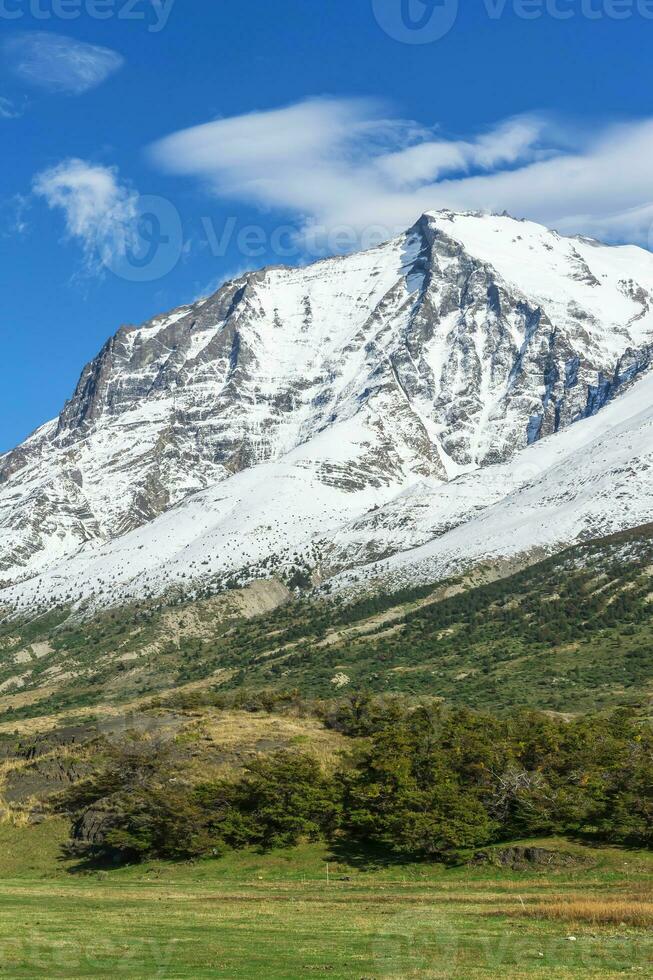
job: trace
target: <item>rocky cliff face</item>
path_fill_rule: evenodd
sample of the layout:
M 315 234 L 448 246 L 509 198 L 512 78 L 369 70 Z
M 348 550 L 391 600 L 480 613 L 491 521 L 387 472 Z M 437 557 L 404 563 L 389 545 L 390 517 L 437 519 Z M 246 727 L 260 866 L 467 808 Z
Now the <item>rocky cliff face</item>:
M 540 226 L 510 218 L 440 212 L 426 215 L 402 237 L 368 252 L 320 262 L 303 269 L 268 268 L 226 284 L 213 296 L 137 327 L 122 327 L 83 372 L 76 390 L 59 417 L 0 459 L 0 596 L 9 605 L 32 602 L 45 593 L 62 598 L 114 596 L 122 589 L 159 591 L 181 576 L 217 576 L 292 558 L 297 549 L 317 569 L 316 553 L 330 550 L 332 535 L 380 508 L 399 509 L 406 529 L 404 547 L 414 544 L 420 514 L 401 502 L 437 487 L 443 502 L 452 500 L 460 481 L 475 473 L 475 507 L 490 505 L 505 488 L 495 473 L 528 447 L 596 413 L 648 370 L 653 342 L 653 255 L 633 247 L 612 248 L 587 240 L 564 238 Z M 389 534 L 386 552 L 402 546 L 397 534 Z M 385 550 L 376 539 L 371 554 Z

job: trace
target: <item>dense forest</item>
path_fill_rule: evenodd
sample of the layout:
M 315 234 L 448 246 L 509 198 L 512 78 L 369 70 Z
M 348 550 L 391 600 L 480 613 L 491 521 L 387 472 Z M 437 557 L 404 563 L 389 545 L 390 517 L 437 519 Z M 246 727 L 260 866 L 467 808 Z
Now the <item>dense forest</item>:
M 148 856 L 175 859 L 221 855 L 227 848 L 291 846 L 305 839 L 324 839 L 340 849 L 379 848 L 398 859 L 458 860 L 468 850 L 498 842 L 551 834 L 643 847 L 653 846 L 653 731 L 643 714 L 624 709 L 603 716 L 589 715 L 569 721 L 526 710 L 500 717 L 466 709 L 446 710 L 432 703 L 411 707 L 400 701 L 360 696 L 317 707 L 326 723 L 351 738 L 351 750 L 327 767 L 308 751 L 286 749 L 257 757 L 243 771 L 224 778 L 191 782 L 174 765 L 165 744 L 136 738 L 108 751 L 98 769 L 59 796 L 55 806 L 71 818 L 70 852 L 89 862 L 136 861 Z

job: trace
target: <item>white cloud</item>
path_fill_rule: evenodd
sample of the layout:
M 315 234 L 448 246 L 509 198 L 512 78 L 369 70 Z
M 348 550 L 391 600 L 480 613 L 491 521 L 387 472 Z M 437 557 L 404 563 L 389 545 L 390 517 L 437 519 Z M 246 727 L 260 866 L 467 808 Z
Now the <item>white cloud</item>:
M 7 119 L 11 119 L 18 118 L 23 112 L 8 98 L 0 96 L 0 118 Z
M 339 99 L 312 99 L 289 107 L 210 122 L 172 134 L 151 147 L 152 158 L 168 172 L 199 178 L 215 195 L 294 213 L 306 229 L 315 222 L 325 227 L 346 226 L 362 230 L 374 224 L 393 230 L 407 226 L 426 210 L 442 208 L 502 211 L 538 220 L 567 232 L 593 234 L 615 240 L 647 243 L 653 210 L 653 119 L 600 126 L 590 134 L 535 114 L 502 121 L 487 131 L 464 139 L 443 137 L 439 132 L 385 116 L 381 106 L 371 101 Z
M 63 210 L 68 237 L 78 241 L 82 246 L 88 271 L 99 272 L 106 267 L 112 267 L 117 260 L 125 256 L 135 241 L 138 210 L 138 195 L 129 186 L 120 183 L 115 169 L 72 158 L 38 174 L 33 180 L 33 192 L 45 199 L 49 207 Z
M 357 164 L 356 158 L 377 139 L 387 137 L 388 125 L 375 117 L 376 105 L 366 101 L 315 99 L 271 112 L 261 112 L 212 122 L 177 133 L 159 142 L 153 149 L 154 157 L 169 171 L 201 177 L 221 196 L 252 200 L 264 206 L 270 205 L 317 212 L 334 194 L 347 194 L 347 182 Z
M 488 172 L 499 166 L 532 159 L 539 139 L 544 128 L 544 121 L 535 117 L 521 117 L 506 121 L 487 133 L 481 134 L 472 140 L 460 140 L 428 139 L 381 158 L 377 164 L 379 170 L 398 186 L 404 187 L 438 179 L 448 173 L 468 173 L 475 168 Z
M 110 49 L 85 43 L 65 36 L 40 32 L 25 32 L 6 39 L 2 46 L 5 59 L 13 73 L 24 82 L 49 92 L 73 95 L 79 95 L 100 84 L 110 75 L 122 67 L 124 60 L 121 55 Z
M 0 205 L 0 211 L 2 214 L 2 237 L 22 236 L 28 231 L 29 225 L 27 217 L 30 205 L 30 201 L 29 197 L 21 194 L 16 194 L 11 197 L 3 201 Z

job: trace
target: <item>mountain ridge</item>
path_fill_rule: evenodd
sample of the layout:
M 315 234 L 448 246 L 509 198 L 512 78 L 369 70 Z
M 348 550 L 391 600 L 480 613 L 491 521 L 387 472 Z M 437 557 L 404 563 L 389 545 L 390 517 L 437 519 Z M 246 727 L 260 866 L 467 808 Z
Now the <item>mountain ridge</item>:
M 390 507 L 398 511 L 384 549 L 392 554 L 425 545 L 414 505 L 422 492 L 439 520 L 427 528 L 434 539 L 527 484 L 534 455 L 524 451 L 554 441 L 582 420 L 599 416 L 646 378 L 653 344 L 653 256 L 640 249 L 565 238 L 534 223 L 500 216 L 428 212 L 404 235 L 367 252 L 323 260 L 305 268 L 268 267 L 226 283 L 212 296 L 153 319 L 139 328 L 122 326 L 83 371 L 75 392 L 60 414 L 0 461 L 0 604 L 14 609 L 59 600 L 107 602 L 164 591 L 186 579 L 221 583 L 300 567 L 314 584 L 379 558 L 373 534 L 354 554 L 333 544 Z M 458 489 L 475 484 L 468 508 Z

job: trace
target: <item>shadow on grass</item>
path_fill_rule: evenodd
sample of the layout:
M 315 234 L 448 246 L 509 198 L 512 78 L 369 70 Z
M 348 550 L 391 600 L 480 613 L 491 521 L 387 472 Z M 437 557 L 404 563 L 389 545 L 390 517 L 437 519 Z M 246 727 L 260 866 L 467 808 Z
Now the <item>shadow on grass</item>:
M 437 864 L 443 867 L 451 867 L 460 863 L 460 857 L 456 855 L 444 856 L 419 859 L 414 856 L 401 855 L 379 845 L 366 844 L 345 839 L 331 841 L 329 845 L 329 852 L 325 857 L 325 861 L 337 863 L 361 871 L 377 871 L 389 868 L 402 868 L 416 863 Z
M 73 876 L 101 872 L 108 872 L 129 866 L 135 862 L 124 859 L 112 859 L 108 857 L 81 857 L 72 855 L 63 847 L 60 852 L 58 861 L 64 866 L 66 873 Z

